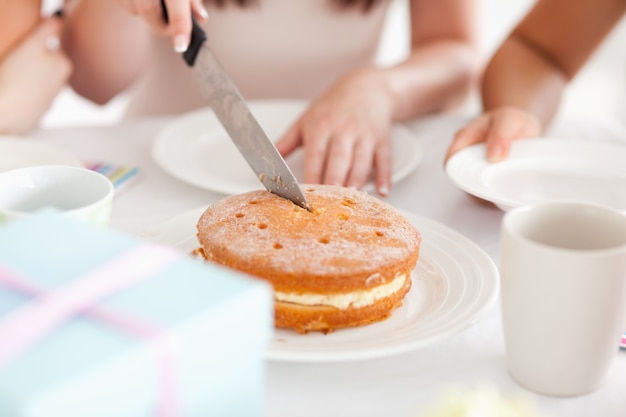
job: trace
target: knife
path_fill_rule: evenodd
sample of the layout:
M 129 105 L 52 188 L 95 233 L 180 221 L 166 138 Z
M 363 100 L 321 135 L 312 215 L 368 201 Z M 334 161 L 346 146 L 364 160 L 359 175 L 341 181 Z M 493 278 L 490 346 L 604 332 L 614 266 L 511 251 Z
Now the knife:
M 194 68 L 193 72 L 201 87 L 201 92 L 210 105 L 213 111 L 241 153 L 266 189 L 279 196 L 290 200 L 300 207 L 310 211 L 310 207 L 295 177 L 273 143 L 266 134 L 248 107 L 246 102 L 233 82 L 206 43 L 208 37 L 192 16 L 193 24 L 190 43 L 188 50 L 182 54 L 187 65 Z M 164 18 L 168 23 L 168 15 L 164 0 L 160 0 Z

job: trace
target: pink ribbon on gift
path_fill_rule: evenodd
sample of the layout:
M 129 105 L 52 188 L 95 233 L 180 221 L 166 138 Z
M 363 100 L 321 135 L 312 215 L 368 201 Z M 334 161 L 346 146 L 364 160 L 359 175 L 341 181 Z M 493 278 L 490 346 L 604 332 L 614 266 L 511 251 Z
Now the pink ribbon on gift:
M 158 353 L 160 374 L 160 402 L 156 413 L 160 417 L 177 417 L 181 415 L 179 401 L 176 390 L 173 358 L 174 342 L 161 328 L 150 323 L 103 309 L 96 306 L 98 301 L 146 279 L 180 259 L 182 255 L 170 248 L 152 244 L 144 244 L 121 255 L 89 272 L 80 278 L 61 288 L 48 291 L 0 264 L 0 284 L 12 289 L 38 298 L 11 312 L 0 321 L 0 338 L 3 342 L 0 346 L 0 368 L 18 355 L 25 349 L 44 337 L 64 322 L 78 314 L 85 314 L 119 328 L 140 338 L 149 339 Z

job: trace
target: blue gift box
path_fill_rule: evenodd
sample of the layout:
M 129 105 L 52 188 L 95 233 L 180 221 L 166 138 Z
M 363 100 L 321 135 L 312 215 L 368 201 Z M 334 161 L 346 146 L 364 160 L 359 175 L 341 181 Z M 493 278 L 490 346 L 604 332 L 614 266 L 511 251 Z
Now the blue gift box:
M 101 228 L 84 224 L 49 210 L 0 227 L 0 391 L 0 417 L 44 417 L 262 416 L 265 378 L 264 353 L 273 331 L 272 290 L 266 283 L 220 267 L 201 262 L 175 250 Z

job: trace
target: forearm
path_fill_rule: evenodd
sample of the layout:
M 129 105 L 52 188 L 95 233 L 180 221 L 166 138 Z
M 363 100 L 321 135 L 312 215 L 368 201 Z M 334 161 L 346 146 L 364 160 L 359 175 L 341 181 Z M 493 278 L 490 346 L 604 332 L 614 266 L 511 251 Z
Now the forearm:
M 100 104 L 104 104 L 129 87 L 147 63 L 149 51 L 150 33 L 146 24 L 140 19 L 131 15 L 123 9 L 113 0 L 75 0 L 67 10 L 65 18 L 66 22 L 62 39 L 63 46 L 74 63 L 74 72 L 69 83 L 77 93 L 88 99 Z
M 392 97 L 393 107 L 393 118 L 397 121 L 402 121 L 426 114 L 449 109 L 461 103 L 467 96 L 475 79 L 477 67 L 476 52 L 471 44 L 455 40 L 438 40 L 414 47 L 408 59 L 393 67 L 384 70 L 384 81 L 387 89 Z
M 482 92 L 483 107 L 485 111 L 508 106 L 515 107 L 526 111 L 536 116 L 544 128 L 549 124 L 557 111 L 565 88 L 569 80 L 566 73 L 522 39 L 512 35 L 502 46 L 495 55 L 487 67 L 483 76 L 481 88 Z

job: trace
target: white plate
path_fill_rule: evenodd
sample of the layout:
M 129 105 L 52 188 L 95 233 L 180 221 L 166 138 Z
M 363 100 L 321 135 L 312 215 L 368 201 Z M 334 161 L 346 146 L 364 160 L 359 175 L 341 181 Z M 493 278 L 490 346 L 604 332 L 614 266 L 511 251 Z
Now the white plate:
M 0 135 L 0 172 L 29 166 L 40 165 L 58 165 L 83 166 L 82 162 L 72 154 L 56 147 L 24 138 L 13 136 Z
M 475 145 L 458 152 L 449 159 L 446 165 L 446 171 L 451 180 L 461 189 L 473 195 L 492 202 L 505 211 L 517 206 L 538 201 L 551 200 L 567 200 L 582 201 L 611 206 L 626 211 L 626 146 L 615 142 L 566 139 L 539 138 L 514 141 L 509 157 L 501 162 L 491 163 L 485 159 L 486 151 L 484 143 Z
M 261 184 L 211 110 L 204 108 L 181 116 L 162 129 L 157 136 L 152 147 L 152 157 L 166 172 L 178 179 L 201 188 L 225 194 L 235 194 L 262 188 Z M 250 101 L 250 109 L 271 139 L 276 141 L 304 110 L 307 102 L 294 100 Z M 419 165 L 423 154 L 422 147 L 408 128 L 398 124 L 392 131 L 393 163 L 392 182 L 400 181 L 413 171 Z M 285 159 L 299 182 L 303 177 L 303 151 L 299 149 Z M 367 190 L 373 189 L 370 183 Z
M 403 212 L 420 230 L 423 239 L 420 256 L 416 269 L 412 272 L 413 286 L 405 298 L 402 306 L 394 311 L 391 317 L 384 321 L 366 326 L 338 330 L 326 335 L 316 332 L 302 335 L 292 331 L 277 329 L 266 355 L 268 359 L 276 361 L 305 362 L 327 362 L 359 360 L 387 356 L 417 349 L 455 335 L 477 321 L 496 299 L 499 291 L 499 277 L 497 269 L 490 257 L 473 242 L 456 232 L 432 220 Z M 190 252 L 197 247 L 195 226 L 205 207 L 176 216 L 143 232 L 143 237 Z

